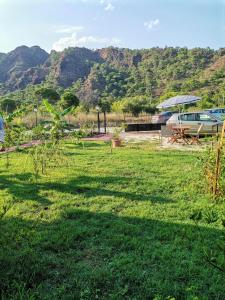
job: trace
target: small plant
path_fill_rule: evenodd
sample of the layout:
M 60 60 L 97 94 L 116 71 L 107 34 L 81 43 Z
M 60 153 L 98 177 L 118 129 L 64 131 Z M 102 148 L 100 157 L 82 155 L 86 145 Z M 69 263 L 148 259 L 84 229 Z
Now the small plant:
M 221 138 L 218 143 L 217 143 L 215 148 L 208 148 L 204 154 L 202 156 L 200 160 L 203 167 L 203 172 L 207 185 L 208 191 L 212 194 L 214 198 L 216 198 L 224 193 L 223 189 L 224 189 L 223 185 L 222 185 L 224 180 L 225 162 L 225 153 L 223 145 L 224 134 L 225 126 L 225 121 L 222 129 Z
M 83 142 L 82 139 L 83 138 L 87 136 L 85 132 L 81 130 L 77 130 L 79 131 L 75 131 L 72 133 L 72 137 L 73 137 L 76 144 L 80 144 L 81 142 L 82 141 L 82 145 L 84 149 L 84 140 Z
M 32 129 L 32 140 L 36 140 L 45 141 L 49 139 L 49 135 L 48 128 L 47 128 L 44 126 L 40 124 L 38 125 Z
M 31 158 L 33 167 L 34 176 L 36 184 L 40 175 L 47 175 L 48 170 L 56 166 L 60 166 L 63 161 L 64 163 L 64 157 L 60 138 L 63 136 L 64 123 L 63 118 L 66 112 L 61 113 L 56 111 L 51 104 L 46 101 L 45 100 L 45 104 L 49 111 L 51 111 L 52 118 L 52 122 L 42 125 L 40 124 L 33 128 L 30 135 L 31 140 L 37 140 L 41 143 L 33 147 L 28 150 L 29 156 Z
M 39 145 L 32 147 L 28 150 L 29 156 L 31 159 L 33 168 L 33 172 L 35 180 L 36 185 L 38 181 L 38 178 L 42 175 L 47 175 L 48 171 L 53 168 L 62 166 L 65 163 L 66 159 L 61 147 L 60 143 L 56 145 L 50 141 L 46 140 L 48 141 L 44 141 Z
M 108 140 L 110 141 L 104 141 L 105 145 L 109 146 L 110 150 L 110 154 L 114 153 L 113 152 L 112 147 L 112 140 Z
M 116 127 L 113 131 L 113 139 L 115 139 L 119 140 L 120 138 L 120 134 L 122 133 L 123 129 L 119 127 L 117 129 Z
M 126 127 L 126 126 L 127 125 L 123 124 L 119 127 L 114 128 L 112 135 L 112 146 L 113 148 L 118 147 L 120 147 L 122 143 L 121 136 L 121 134 Z
M 200 230 L 199 223 L 201 221 L 205 222 L 209 224 L 217 222 L 221 222 L 222 226 L 225 227 L 225 223 L 223 219 L 221 219 L 217 212 L 217 211 L 210 209 L 206 211 L 198 210 L 194 211 L 190 216 L 190 219 L 194 221 L 196 225 L 199 230 L 199 237 L 201 241 L 203 248 L 203 257 L 205 261 L 213 267 L 222 272 L 225 273 L 225 236 L 224 231 L 222 235 L 221 233 L 220 239 L 215 242 L 217 243 L 214 243 L 214 247 L 209 249 L 205 246 L 204 245 L 206 241 L 202 234 Z
M 39 157 L 38 148 L 36 147 L 30 149 L 29 153 L 32 159 L 32 163 L 34 172 L 35 183 L 37 184 L 39 175 L 39 170 L 40 172 L 39 165 L 39 160 L 40 162 Z
M 5 132 L 4 147 L 7 149 L 5 150 L 9 150 L 10 147 L 17 146 L 21 143 L 21 141 L 23 134 L 23 128 L 19 126 L 14 125 L 13 121 L 14 121 L 15 118 L 20 116 L 26 111 L 25 108 L 21 108 L 23 109 L 19 109 L 12 113 L 8 114 L 5 118 Z M 8 168 L 10 163 L 9 160 L 9 156 L 8 151 L 6 151 L 6 167 Z
M 93 135 L 95 130 L 95 126 L 94 122 L 85 122 L 80 128 L 81 131 L 87 136 L 91 136 Z

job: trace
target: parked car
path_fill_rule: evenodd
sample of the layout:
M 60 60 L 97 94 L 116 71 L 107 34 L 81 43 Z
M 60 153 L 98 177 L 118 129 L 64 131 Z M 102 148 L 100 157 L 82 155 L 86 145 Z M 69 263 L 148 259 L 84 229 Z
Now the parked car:
M 207 109 L 206 112 L 208 112 L 213 115 L 217 118 L 223 120 L 225 120 L 225 108 L 215 108 L 213 109 Z
M 218 133 L 216 132 L 222 130 L 223 122 L 219 119 L 218 119 L 213 115 L 207 112 L 192 112 L 190 113 L 178 113 L 173 115 L 167 122 L 167 126 L 178 126 L 180 125 L 190 127 L 190 129 L 186 131 L 188 132 L 186 133 L 192 134 L 196 134 L 201 124 L 203 124 L 203 126 L 201 130 L 201 133 L 205 135 L 210 135 Z
M 156 115 L 153 115 L 152 118 L 151 122 L 154 124 L 166 124 L 166 123 L 169 119 L 175 112 L 169 111 L 164 111 L 166 112 L 162 112 Z

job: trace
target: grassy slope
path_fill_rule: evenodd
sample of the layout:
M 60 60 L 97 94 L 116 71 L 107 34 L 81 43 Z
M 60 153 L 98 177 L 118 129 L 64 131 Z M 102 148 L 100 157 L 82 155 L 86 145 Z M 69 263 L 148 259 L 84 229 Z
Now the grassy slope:
M 37 187 L 31 179 L 31 166 L 23 166 L 27 155 L 15 153 L 11 155 L 12 167 L 7 171 L 4 166 L 4 157 L 0 156 L 1 175 L 0 186 L 1 212 L 6 207 L 11 207 L 1 219 L 0 282 L 5 299 L 33 299 L 152 299 L 157 295 L 161 295 L 163 299 L 170 294 L 178 299 L 193 299 L 190 295 L 198 295 L 202 299 L 223 299 L 225 292 L 224 275 L 204 262 L 199 233 L 205 238 L 204 245 L 212 249 L 222 229 L 220 224 L 209 225 L 202 223 L 199 231 L 189 218 L 193 209 L 211 207 L 212 203 L 201 192 L 201 188 L 196 182 L 196 154 L 180 152 L 157 151 L 146 145 L 117 149 L 111 156 L 107 145 L 91 143 L 84 149 L 67 143 L 67 156 L 70 167 L 60 167 L 50 171 L 48 175 L 41 178 Z M 222 213 L 224 209 L 224 204 L 217 204 L 216 209 Z

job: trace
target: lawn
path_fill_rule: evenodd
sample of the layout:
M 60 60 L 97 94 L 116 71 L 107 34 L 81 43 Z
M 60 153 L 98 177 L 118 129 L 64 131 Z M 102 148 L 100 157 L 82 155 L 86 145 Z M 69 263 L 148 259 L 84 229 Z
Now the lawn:
M 10 154 L 11 166 L 6 170 L 4 154 L 0 156 L 0 216 L 0 282 L 2 299 L 173 299 L 224 299 L 225 291 L 225 274 L 208 264 L 204 258 L 204 249 L 214 251 L 216 242 L 224 231 L 220 220 L 209 224 L 203 219 L 198 226 L 190 218 L 194 211 L 200 209 L 207 212 L 212 207 L 223 218 L 225 205 L 223 202 L 215 204 L 205 192 L 203 180 L 199 180 L 200 174 L 198 159 L 199 154 L 195 152 L 171 151 L 159 151 L 153 145 L 147 144 L 128 146 L 114 150 L 111 155 L 109 146 L 103 143 L 86 142 L 85 148 L 68 142 L 65 145 L 66 160 L 59 166 L 50 170 L 47 175 L 40 177 L 37 184 L 34 183 L 31 162 L 26 159 L 27 153 L 19 152 Z

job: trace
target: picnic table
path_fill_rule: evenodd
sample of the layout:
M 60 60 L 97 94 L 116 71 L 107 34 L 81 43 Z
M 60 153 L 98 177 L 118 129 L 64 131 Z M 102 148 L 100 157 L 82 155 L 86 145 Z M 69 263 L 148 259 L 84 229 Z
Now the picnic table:
M 171 128 L 172 132 L 172 137 L 171 135 L 170 141 L 172 144 L 176 142 L 184 142 L 185 144 L 189 144 L 189 138 L 186 132 L 191 128 L 188 126 L 184 126 L 180 125 L 178 126 L 174 126 Z

